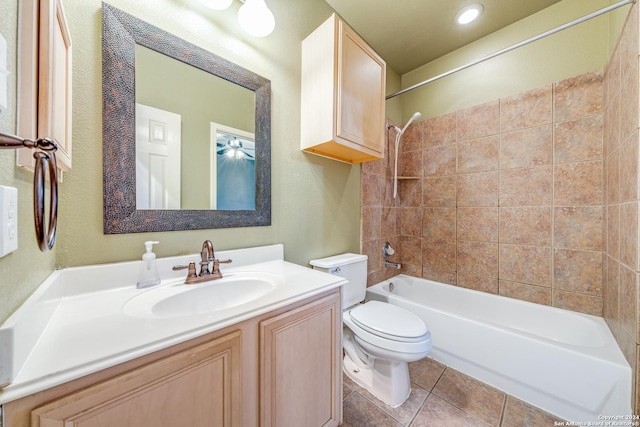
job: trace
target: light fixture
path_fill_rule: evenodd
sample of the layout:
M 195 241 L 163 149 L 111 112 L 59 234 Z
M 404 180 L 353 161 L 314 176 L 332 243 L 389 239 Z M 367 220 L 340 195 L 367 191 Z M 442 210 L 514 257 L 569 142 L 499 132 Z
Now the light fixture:
M 466 6 L 458 13 L 456 17 L 456 21 L 458 24 L 465 25 L 470 23 L 474 21 L 482 14 L 484 10 L 484 6 L 481 4 L 472 4 L 467 6 Z
M 199 0 L 202 4 L 209 8 L 216 10 L 222 10 L 226 9 L 232 4 L 233 0 Z
M 240 8 L 238 12 L 238 18 L 240 25 L 247 33 L 256 37 L 264 37 L 271 34 L 275 26 L 275 21 L 273 13 L 268 8 L 264 0 L 244 0 L 244 4 Z

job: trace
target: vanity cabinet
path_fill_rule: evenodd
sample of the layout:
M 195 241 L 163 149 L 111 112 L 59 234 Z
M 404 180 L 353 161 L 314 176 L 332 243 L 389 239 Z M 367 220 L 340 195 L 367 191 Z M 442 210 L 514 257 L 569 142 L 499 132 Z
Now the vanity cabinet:
M 119 427 L 168 426 L 208 427 L 215 426 L 337 426 L 342 419 L 341 332 L 341 289 L 337 288 L 288 306 L 244 321 L 226 328 L 51 388 L 3 405 L 4 425 L 8 427 L 89 426 Z
M 335 294 L 260 323 L 260 374 L 261 396 L 260 425 L 265 427 L 336 426 L 341 422 L 341 398 L 342 394 L 341 367 L 342 354 L 341 339 L 342 328 L 340 295 Z
M 235 331 L 206 343 L 190 348 L 95 385 L 55 400 L 32 411 L 32 426 L 78 426 L 82 425 L 99 426 L 187 426 L 196 427 L 241 425 L 241 360 L 240 356 L 241 332 Z
M 302 42 L 301 129 L 301 148 L 305 151 L 349 163 L 359 163 L 384 158 L 385 99 L 386 63 L 341 19 L 335 13 Z

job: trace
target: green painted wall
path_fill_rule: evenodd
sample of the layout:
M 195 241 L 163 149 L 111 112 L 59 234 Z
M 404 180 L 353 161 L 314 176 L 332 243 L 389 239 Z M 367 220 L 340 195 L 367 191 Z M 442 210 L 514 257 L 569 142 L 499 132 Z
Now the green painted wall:
M 0 184 L 19 188 L 19 250 L 0 259 L 0 321 L 6 319 L 55 268 L 137 259 L 143 251 L 143 241 L 151 239 L 160 240 L 155 252 L 162 256 L 197 252 L 203 239 L 211 239 L 220 250 L 282 242 L 287 260 L 304 265 L 311 258 L 347 251 L 358 251 L 360 227 L 360 167 L 346 165 L 299 151 L 300 115 L 300 41 L 329 16 L 332 10 L 323 0 L 268 0 L 277 21 L 275 33 L 263 40 L 243 35 L 236 22 L 237 2 L 229 10 L 220 12 L 205 10 L 197 1 L 153 0 L 111 0 L 111 4 L 270 79 L 272 83 L 272 187 L 273 221 L 270 227 L 117 235 L 104 236 L 102 218 L 101 55 L 100 0 L 63 0 L 73 40 L 73 163 L 73 170 L 65 176 L 60 188 L 60 217 L 57 243 L 53 253 L 43 254 L 36 249 L 33 228 L 31 174 L 15 167 L 15 152 L 3 150 L 0 154 Z M 501 96 L 603 67 L 612 41 L 617 37 L 604 18 L 587 24 L 577 34 L 561 36 L 562 41 L 541 42 L 538 46 L 468 71 L 455 81 L 440 85 L 438 90 L 418 91 L 387 103 L 387 115 L 397 122 L 418 110 L 428 117 Z M 401 77 L 391 71 L 388 75 L 389 93 L 415 81 L 501 47 L 597 8 L 610 0 L 565 0 L 554 7 Z M 9 43 L 10 108 L 0 113 L 0 130 L 15 133 L 16 81 L 17 0 L 5 0 L 0 3 L 0 31 Z
M 612 39 L 616 39 L 621 27 L 620 16 L 628 11 L 628 5 L 616 15 L 613 26 L 618 28 L 610 34 L 609 25 L 610 16 L 606 14 L 457 73 L 414 90 L 401 96 L 403 121 L 407 120 L 415 111 L 420 111 L 425 119 L 464 108 L 578 75 L 602 69 L 608 59 Z M 447 71 L 466 64 L 609 5 L 610 0 L 565 0 L 410 72 L 402 75 L 402 87 L 405 88 Z
M 34 229 L 33 205 L 32 196 L 33 174 L 21 168 L 16 168 L 16 154 L 14 150 L 0 150 L 0 185 L 18 188 L 18 240 L 19 246 L 18 250 L 0 259 L 0 322 L 7 318 L 55 268 L 57 248 L 46 254 L 41 253 L 37 247 Z M 6 39 L 8 47 L 8 69 L 10 73 L 8 85 L 8 109 L 0 112 L 0 131 L 16 134 L 16 102 L 17 22 L 17 0 L 0 1 L 0 33 Z

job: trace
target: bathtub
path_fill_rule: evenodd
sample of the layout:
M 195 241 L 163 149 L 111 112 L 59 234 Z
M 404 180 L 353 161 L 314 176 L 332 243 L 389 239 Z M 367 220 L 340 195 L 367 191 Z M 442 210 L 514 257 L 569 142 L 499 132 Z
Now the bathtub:
M 631 370 L 608 327 L 602 318 L 471 290 L 405 275 L 400 275 L 367 288 L 367 300 L 385 301 L 405 308 L 423 318 L 431 333 L 433 347 L 429 357 L 559 417 L 564 420 L 578 422 L 610 420 L 617 416 L 631 415 Z

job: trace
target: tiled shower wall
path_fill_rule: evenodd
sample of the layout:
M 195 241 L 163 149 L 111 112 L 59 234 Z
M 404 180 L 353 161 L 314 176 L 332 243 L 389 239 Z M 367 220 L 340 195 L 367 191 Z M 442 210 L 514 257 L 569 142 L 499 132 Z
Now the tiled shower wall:
M 414 124 L 404 134 L 399 151 L 401 179 L 398 198 L 392 198 L 394 131 L 389 131 L 386 159 L 362 165 L 362 251 L 369 256 L 369 285 L 401 272 L 464 287 L 603 316 L 610 327 L 634 373 L 634 413 L 640 413 L 639 393 L 640 317 L 639 184 L 639 17 L 637 4 L 632 7 L 621 36 L 604 73 L 588 74 Z M 391 259 L 402 264 L 401 271 L 384 267 L 380 248 L 388 240 L 397 251 Z
M 618 43 L 605 70 L 604 89 L 604 209 L 605 225 L 603 315 L 633 370 L 637 388 L 639 376 L 637 371 L 639 354 L 640 332 L 638 325 L 638 274 L 639 270 L 638 251 L 638 157 L 639 72 L 638 57 L 640 51 L 638 37 L 638 7 L 636 3 L 632 8 Z M 635 414 L 640 413 L 640 405 L 635 391 Z
M 602 314 L 603 218 L 603 143 L 602 72 L 581 76 L 413 124 L 404 135 L 400 144 L 398 197 L 394 200 L 390 193 L 393 171 L 393 147 L 386 159 L 363 167 L 363 251 L 370 256 L 370 283 L 376 282 L 398 272 L 382 265 L 380 253 L 382 243 L 387 240 L 398 250 L 393 260 L 403 263 L 402 272 L 446 283 L 511 297 L 598 315 Z M 395 132 L 391 130 L 388 134 L 393 146 Z

